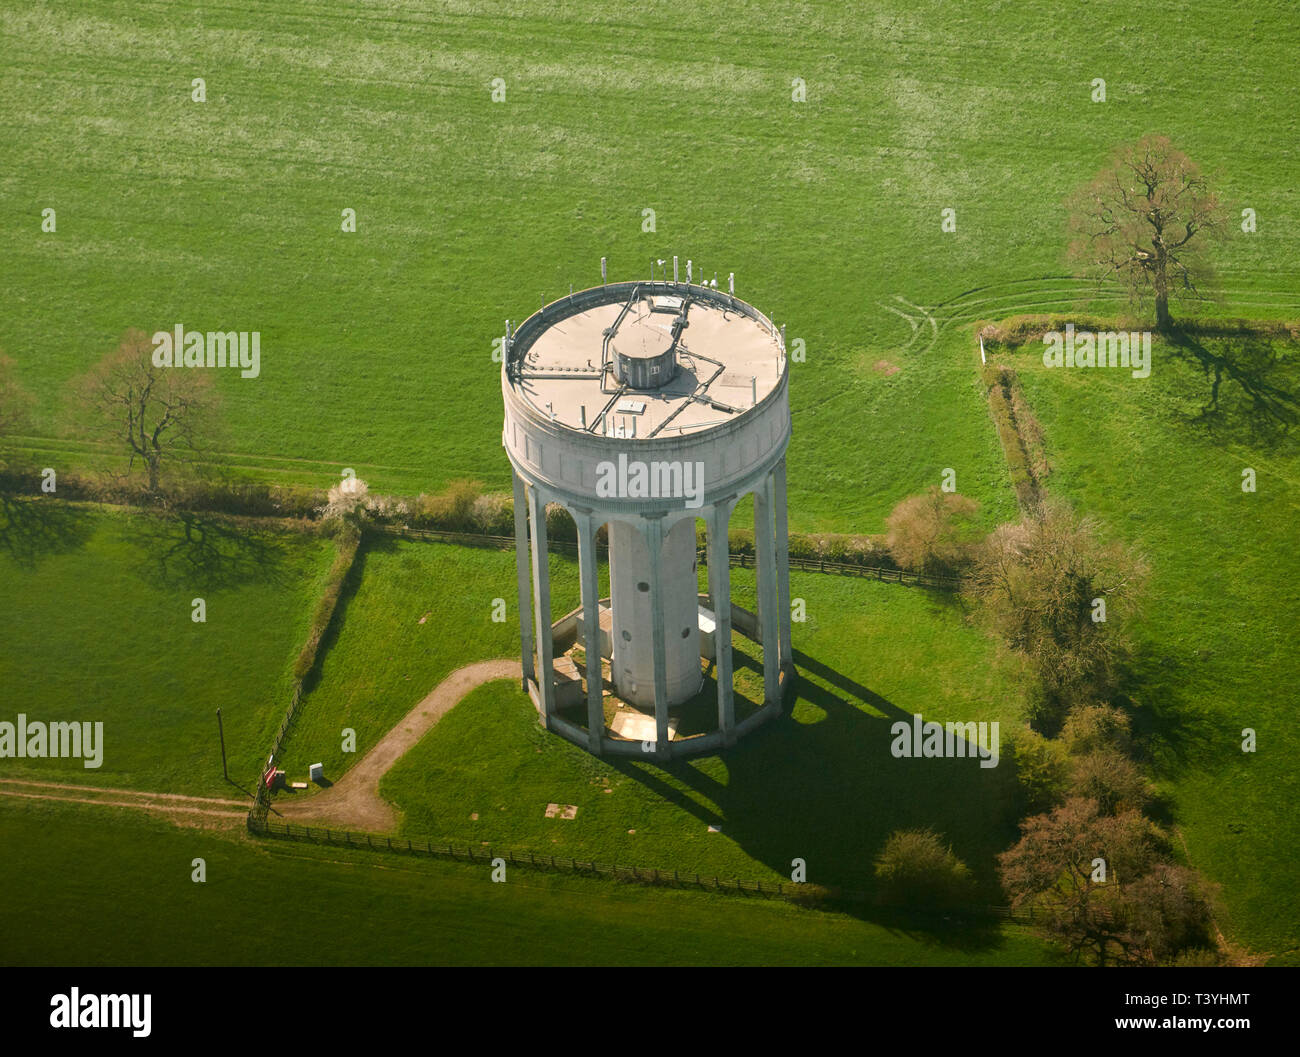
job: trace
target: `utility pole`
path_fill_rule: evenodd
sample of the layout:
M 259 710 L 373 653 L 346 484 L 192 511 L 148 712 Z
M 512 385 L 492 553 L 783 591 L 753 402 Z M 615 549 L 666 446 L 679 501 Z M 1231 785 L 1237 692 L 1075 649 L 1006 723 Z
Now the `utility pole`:
M 223 769 L 223 777 L 229 782 L 227 765 L 226 750 L 224 740 L 224 732 L 222 718 L 221 709 L 217 708 L 216 712 L 218 720 L 219 734 L 221 746 Z

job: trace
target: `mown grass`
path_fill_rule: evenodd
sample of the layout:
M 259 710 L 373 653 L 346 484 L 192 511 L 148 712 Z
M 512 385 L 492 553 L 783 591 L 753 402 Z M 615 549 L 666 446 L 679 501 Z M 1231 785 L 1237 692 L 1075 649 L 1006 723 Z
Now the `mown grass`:
M 170 518 L 114 512 L 47 499 L 31 501 L 0 499 L 0 610 L 4 643 L 0 653 L 0 718 L 12 723 L 21 712 L 31 720 L 104 722 L 103 766 L 90 770 L 74 759 L 3 759 L 0 776 L 237 797 L 239 792 L 223 780 L 215 709 L 222 708 L 231 779 L 250 792 L 288 698 L 289 671 L 332 556 L 331 544 L 314 536 L 231 525 L 209 517 Z M 205 600 L 206 623 L 191 620 L 196 597 Z
M 271 11 L 243 4 L 196 11 L 98 0 L 75 7 L 15 7 L 0 17 L 8 63 L 0 80 L 0 127 L 9 163 L 0 174 L 0 231 L 6 244 L 0 342 L 39 401 L 37 421 L 22 445 L 59 465 L 85 458 L 56 439 L 64 383 L 110 349 L 127 326 L 261 330 L 262 377 L 223 377 L 228 432 L 220 445 L 262 475 L 330 484 L 348 466 L 382 489 L 429 490 L 458 475 L 506 486 L 493 337 L 547 300 L 597 281 L 601 255 L 617 278 L 647 274 L 650 260 L 677 254 L 708 276 L 737 272 L 739 292 L 805 340 L 809 356 L 792 375 L 791 528 L 873 532 L 894 503 L 956 468 L 961 491 L 1005 510 L 1004 472 L 959 342 L 931 343 L 924 305 L 940 320 L 969 311 L 1003 315 L 1042 302 L 1086 305 L 1095 295 L 1085 284 L 1041 282 L 1063 272 L 1064 195 L 1099 168 L 1114 144 L 1163 131 L 1214 172 L 1230 210 L 1260 209 L 1258 234 L 1233 233 L 1218 255 L 1230 314 L 1297 313 L 1297 270 L 1288 239 L 1300 220 L 1292 157 L 1274 147 L 1297 131 L 1296 27 L 1286 0 L 1256 4 L 1246 17 L 1227 0 L 1143 23 L 1119 0 L 1090 4 L 1086 18 L 1064 20 L 1047 0 L 988 10 L 892 0 L 869 11 L 803 3 L 653 2 L 605 10 L 570 1 L 519 9 L 499 2 L 284 4 Z M 990 60 L 994 41 L 1010 41 L 1032 64 Z M 1091 102 L 1092 78 L 1107 78 L 1108 102 Z M 341 209 L 357 210 L 357 233 L 340 232 Z M 957 210 L 957 233 L 941 232 L 940 209 Z M 206 78 L 207 103 L 190 101 L 192 78 Z M 57 233 L 40 232 L 44 207 L 57 209 Z M 506 103 L 491 102 L 490 80 L 506 79 Z M 807 81 L 807 102 L 791 102 L 792 78 Z M 656 210 L 655 232 L 641 231 L 644 208 Z
M 602 254 L 616 278 L 644 274 L 651 257 L 692 256 L 704 273 L 737 271 L 739 292 L 807 342 L 808 362 L 792 366 L 791 529 L 875 532 L 893 503 L 953 469 L 990 524 L 1015 510 L 961 322 L 1031 310 L 1113 311 L 1112 301 L 1062 274 L 1064 195 L 1098 169 L 1114 144 L 1162 131 L 1214 173 L 1230 214 L 1260 209 L 1256 235 L 1229 226 L 1207 315 L 1295 317 L 1300 279 L 1290 241 L 1300 216 L 1292 153 L 1300 112 L 1296 26 L 1287 0 L 1240 6 L 1221 0 L 1136 24 L 1131 5 L 1108 0 L 1067 21 L 1045 0 L 990 11 L 895 0 L 866 12 L 827 5 L 651 2 L 607 11 L 557 1 L 523 11 L 493 2 L 208 8 L 195 12 L 102 0 L 69 8 L 33 7 L 1 13 L 0 131 L 10 163 L 0 170 L 1 347 L 38 400 L 36 422 L 12 447 L 58 468 L 92 459 L 59 419 L 65 386 L 132 326 L 262 330 L 263 374 L 257 381 L 223 377 L 227 449 L 246 473 L 325 485 L 352 466 L 377 489 L 430 490 L 459 475 L 506 487 L 493 336 L 547 299 L 595 281 Z M 1295 949 L 1293 824 L 1286 816 L 1285 686 L 1294 683 L 1292 559 L 1295 465 L 1289 452 L 1187 428 L 1196 401 L 1156 384 L 1020 373 L 1053 447 L 1053 487 L 1151 551 L 1155 569 L 1143 690 L 1164 776 L 1193 860 L 1226 886 L 1229 932 L 1273 950 Z M 190 653 L 187 610 L 116 573 L 125 548 L 102 542 L 101 563 L 67 554 L 0 580 L 7 634 L 0 675 L 50 711 L 99 695 L 144 733 L 115 781 L 211 790 L 202 730 L 217 703 L 250 718 L 232 738 L 252 773 L 279 714 L 254 719 L 304 631 L 312 595 L 304 580 L 293 603 L 264 584 L 240 585 L 240 618 Z M 435 644 L 418 667 L 349 674 L 357 703 L 316 704 L 327 752 L 347 711 L 373 727 L 409 706 L 402 686 L 456 667 Z M 1274 737 L 1254 758 L 1222 755 L 1227 736 L 1250 724 Z M 1236 485 L 1246 459 L 1260 471 L 1260 492 L 1247 498 Z M 863 682 L 900 677 L 862 655 Z M 1032 62 L 990 61 L 1000 40 Z M 190 103 L 190 78 L 206 77 L 209 102 Z M 493 76 L 507 78 L 508 103 L 488 101 Z M 341 208 L 358 210 L 357 234 L 339 232 Z M 887 659 L 938 666 L 915 647 Z M 943 207 L 957 209 L 957 233 L 939 231 Z M 57 209 L 57 234 L 39 231 L 44 207 Z M 1107 78 L 1108 102 L 1089 101 L 1095 76 Z M 808 102 L 790 102 L 794 76 L 808 81 Z M 640 230 L 645 207 L 657 210 L 657 232 Z M 383 691 L 373 722 L 360 698 Z M 473 626 L 486 645 L 507 629 Z
M 518 656 L 520 645 L 514 552 L 368 537 L 348 579 L 331 632 L 323 642 L 319 673 L 308 681 L 299 714 L 280 761 L 296 779 L 305 777 L 309 763 L 323 762 L 327 778 L 337 779 L 443 679 L 457 669 L 480 660 Z M 554 554 L 551 561 L 553 620 L 578 606 L 577 563 Z M 355 730 L 355 752 L 344 752 L 343 730 Z M 497 598 L 504 602 L 505 621 L 494 621 Z
M 934 929 L 928 922 L 894 919 L 876 922 L 773 902 L 627 885 L 512 869 L 502 885 L 489 881 L 489 868 L 268 841 L 257 843 L 241 833 L 180 828 L 136 814 L 64 805 L 19 805 L 4 799 L 0 804 L 0 842 L 13 853 L 0 857 L 0 921 L 7 965 L 612 965 L 834 965 L 1051 965 L 1058 957 L 1025 929 L 1014 926 Z M 207 882 L 191 881 L 192 859 L 206 860 Z
M 1145 556 L 1152 570 L 1140 622 L 1138 655 L 1130 684 L 1147 753 L 1192 862 L 1224 887 L 1224 932 L 1257 949 L 1278 954 L 1300 946 L 1300 920 L 1295 911 L 1295 852 L 1300 832 L 1291 794 L 1300 742 L 1293 718 L 1300 663 L 1296 648 L 1300 614 L 1300 561 L 1294 548 L 1300 509 L 1300 439 L 1254 406 L 1234 383 L 1224 380 L 1218 412 L 1206 416 L 1211 382 L 1191 353 L 1157 337 L 1150 378 L 1137 379 L 1120 369 L 1045 369 L 1039 342 L 1007 355 L 1046 434 L 1050 492 L 1068 497 L 1081 512 L 1098 516 L 1106 533 L 1127 540 Z M 1263 377 L 1286 393 L 1300 394 L 1300 342 L 1275 339 L 1276 358 Z M 1195 338 L 1206 352 L 1241 360 L 1249 336 Z M 1243 754 L 1243 729 L 1256 730 L 1259 749 Z M 1257 491 L 1243 492 L 1243 469 L 1257 474 Z
M 870 890 L 872 861 L 888 834 L 897 828 L 929 826 L 944 834 L 985 884 L 985 897 L 998 901 L 992 882 L 992 855 L 1014 839 L 1011 766 L 981 769 L 974 760 L 896 760 L 890 753 L 892 723 L 916 713 L 941 721 L 999 720 L 1004 730 L 1020 721 L 1023 699 L 1016 666 L 980 632 L 965 625 L 959 605 L 944 596 L 854 578 L 794 573 L 791 591 L 806 602 L 808 621 L 794 626 L 801 678 L 798 699 L 790 715 L 756 732 L 727 753 L 661 767 L 632 760 L 600 760 L 540 729 L 532 704 L 513 681 L 494 682 L 471 693 L 389 772 L 380 791 L 403 811 L 403 833 L 723 876 L 789 878 L 794 857 L 807 860 L 810 880 Z M 737 600 L 752 605 L 753 571 L 732 569 Z M 550 802 L 580 807 L 576 820 L 546 819 L 543 811 Z M 365 655 L 353 654 L 350 665 L 366 665 Z

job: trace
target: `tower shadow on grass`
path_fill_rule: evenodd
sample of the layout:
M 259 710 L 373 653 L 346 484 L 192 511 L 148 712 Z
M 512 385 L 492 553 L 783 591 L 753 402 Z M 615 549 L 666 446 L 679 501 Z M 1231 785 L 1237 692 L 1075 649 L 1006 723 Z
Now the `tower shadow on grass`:
M 878 906 L 873 862 L 896 829 L 933 829 L 971 869 L 979 903 L 1002 903 L 995 872 L 995 856 L 1018 837 L 1014 811 L 1016 783 L 1010 758 L 984 769 L 976 758 L 896 758 L 891 751 L 896 721 L 912 722 L 912 715 L 858 681 L 801 652 L 794 651 L 798 674 L 792 704 L 784 713 L 721 754 L 675 762 L 665 767 L 622 757 L 608 761 L 612 767 L 707 826 L 719 825 L 721 836 L 781 876 L 790 876 L 796 859 L 805 860 L 808 882 L 867 894 L 867 900 L 834 904 L 834 909 L 904 932 L 928 935 L 945 945 L 974 950 L 998 944 L 1000 928 L 990 920 L 954 914 L 915 912 Z

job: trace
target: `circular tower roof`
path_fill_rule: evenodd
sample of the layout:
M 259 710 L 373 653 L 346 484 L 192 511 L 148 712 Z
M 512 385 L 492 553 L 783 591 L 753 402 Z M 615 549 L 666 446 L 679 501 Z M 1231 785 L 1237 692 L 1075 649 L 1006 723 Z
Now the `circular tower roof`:
M 733 296 L 693 285 L 649 282 L 613 284 L 577 293 L 547 306 L 519 327 L 507 358 L 506 383 L 533 409 L 559 425 L 595 435 L 612 433 L 640 440 L 689 434 L 735 420 L 762 402 L 783 380 L 787 360 L 779 333 L 767 318 Z
M 782 455 L 789 438 L 788 365 L 781 334 L 766 316 L 732 295 L 700 286 L 667 282 L 613 283 L 575 293 L 548 305 L 525 321 L 509 341 L 502 374 L 505 415 L 504 444 L 518 472 L 559 500 L 614 510 L 669 511 L 674 507 L 669 497 L 621 496 L 607 502 L 597 487 L 601 468 L 619 457 L 676 460 L 700 466 L 707 495 L 718 498 L 746 489 Z

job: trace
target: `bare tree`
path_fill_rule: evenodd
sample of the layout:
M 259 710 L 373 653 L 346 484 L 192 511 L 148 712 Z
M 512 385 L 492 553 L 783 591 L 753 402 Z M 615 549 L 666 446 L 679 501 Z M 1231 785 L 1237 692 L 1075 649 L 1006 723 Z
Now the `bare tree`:
M 1102 542 L 1093 521 L 1078 518 L 1065 503 L 1044 502 L 1039 515 L 1016 524 L 1004 524 L 990 534 L 975 563 L 968 587 L 1010 647 L 1026 656 L 1038 676 L 1045 699 L 1040 719 L 1049 730 L 1061 720 L 1070 705 L 1108 695 L 1128 646 L 1124 619 L 1132 613 L 1146 569 L 1144 563 L 1121 544 Z
M 1158 842 L 1154 828 L 1134 810 L 1115 816 L 1101 815 L 1095 802 L 1074 797 L 1050 813 L 1031 817 L 1022 824 L 1023 836 L 1017 844 L 999 856 L 999 870 L 1002 883 L 1015 908 L 1031 907 L 1040 914 L 1046 931 L 1066 946 L 1070 953 L 1095 959 L 1099 965 L 1112 962 L 1139 963 L 1144 960 L 1140 938 L 1130 929 L 1119 882 L 1145 876 L 1157 862 Z
M 1168 299 L 1178 291 L 1195 293 L 1197 281 L 1208 277 L 1209 269 L 1202 253 L 1206 240 L 1222 231 L 1224 219 L 1220 201 L 1194 163 L 1164 136 L 1150 135 L 1117 150 L 1110 164 L 1070 200 L 1070 259 L 1087 264 L 1099 279 L 1116 278 L 1124 284 L 1136 302 L 1149 291 L 1154 295 L 1158 328 L 1172 328 Z
M 208 375 L 199 369 L 159 366 L 153 362 L 151 339 L 144 332 L 133 328 L 125 334 L 118 346 L 76 383 L 75 395 L 83 429 L 129 451 L 132 469 L 138 458 L 147 470 L 150 491 L 157 492 L 163 463 L 200 452 L 200 439 L 214 427 L 218 397 Z
M 1208 947 L 1216 889 L 1190 869 L 1169 863 L 1167 835 L 1133 809 L 1105 816 L 1094 801 L 1076 796 L 1051 812 L 1025 820 L 1020 841 L 998 857 L 1001 881 L 1015 908 L 1033 907 L 1048 932 L 1074 954 L 1102 965 L 1166 963 L 1184 951 Z

